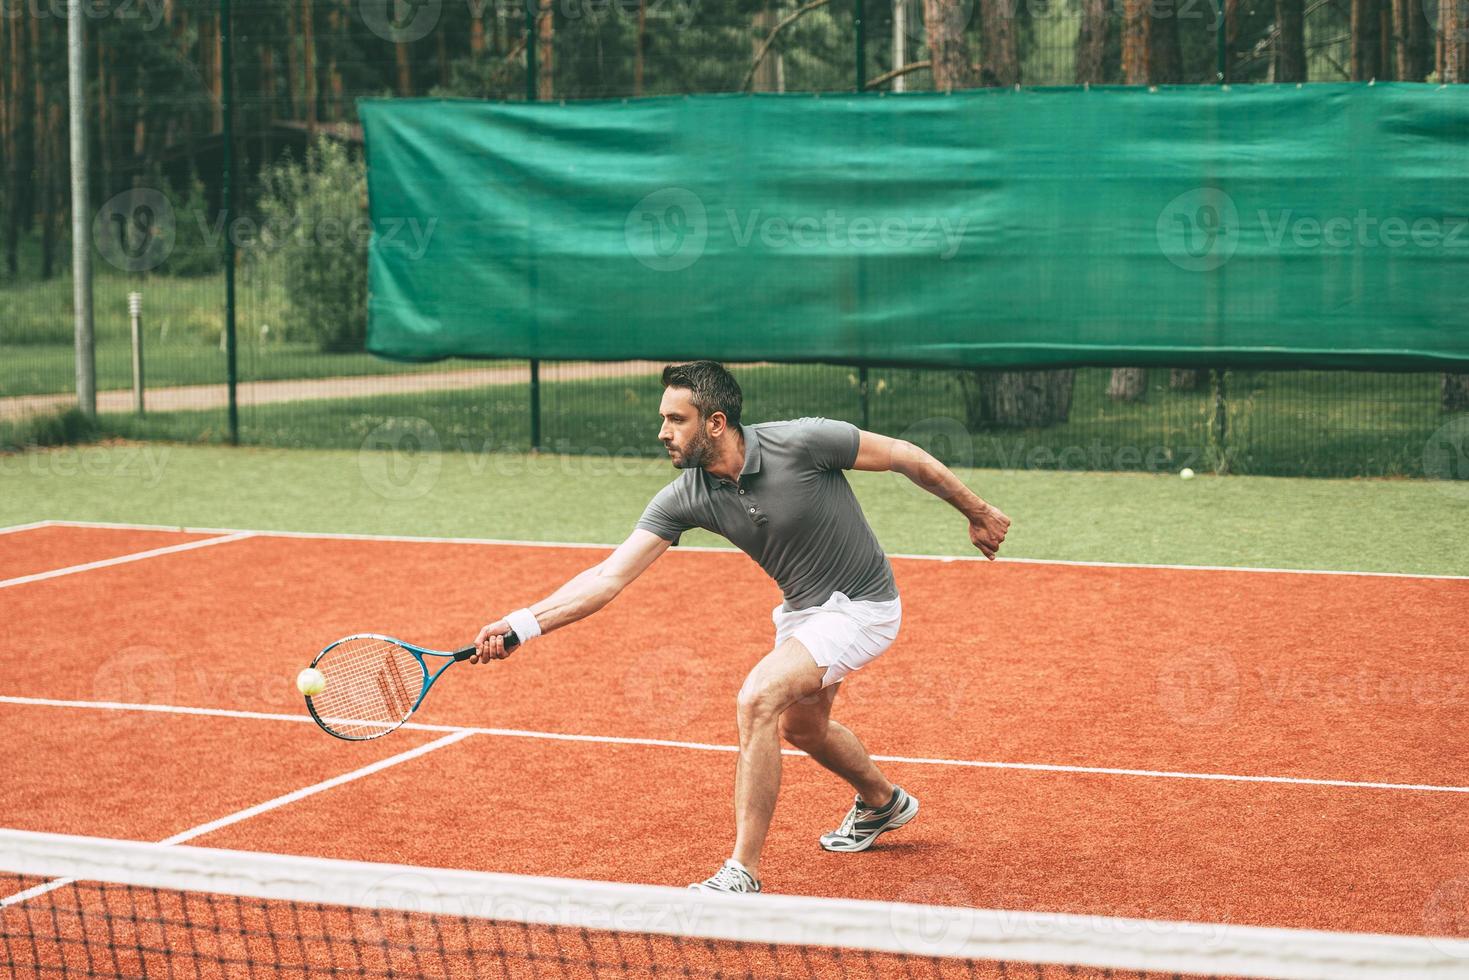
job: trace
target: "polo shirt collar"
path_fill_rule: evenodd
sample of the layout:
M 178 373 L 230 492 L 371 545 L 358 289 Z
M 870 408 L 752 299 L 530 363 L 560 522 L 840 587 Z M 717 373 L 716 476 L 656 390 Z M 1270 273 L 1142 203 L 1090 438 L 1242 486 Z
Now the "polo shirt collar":
M 740 475 L 741 479 L 748 475 L 759 473 L 761 465 L 761 448 L 757 432 L 752 426 L 740 425 L 745 444 L 745 453 L 743 466 Z

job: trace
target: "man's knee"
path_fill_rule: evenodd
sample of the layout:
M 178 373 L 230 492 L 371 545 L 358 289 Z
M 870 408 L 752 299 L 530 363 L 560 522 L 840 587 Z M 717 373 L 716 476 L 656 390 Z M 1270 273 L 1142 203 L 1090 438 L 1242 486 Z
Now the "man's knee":
M 740 689 L 737 699 L 738 716 L 742 725 L 769 723 L 779 717 L 785 706 L 780 688 L 775 685 L 759 683 L 753 676 Z
M 796 748 L 808 751 L 819 746 L 824 741 L 827 727 L 826 720 L 804 717 L 789 711 L 780 717 L 779 728 L 781 737 Z

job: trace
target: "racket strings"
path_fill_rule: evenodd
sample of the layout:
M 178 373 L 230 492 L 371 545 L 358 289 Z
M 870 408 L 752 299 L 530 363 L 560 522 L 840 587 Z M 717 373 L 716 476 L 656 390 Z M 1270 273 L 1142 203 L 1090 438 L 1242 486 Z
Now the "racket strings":
M 365 738 L 386 733 L 401 724 L 411 712 L 422 688 L 424 671 L 417 659 L 397 644 L 373 637 L 362 637 L 341 642 L 315 664 L 326 680 L 323 691 L 311 697 L 312 705 L 327 727 L 348 738 Z

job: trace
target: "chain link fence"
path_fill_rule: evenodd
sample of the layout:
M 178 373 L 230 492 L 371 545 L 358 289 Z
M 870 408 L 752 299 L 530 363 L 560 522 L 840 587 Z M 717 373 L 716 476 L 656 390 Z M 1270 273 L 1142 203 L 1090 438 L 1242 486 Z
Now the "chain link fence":
M 658 365 L 649 363 L 383 362 L 363 352 L 368 224 L 357 98 L 385 96 L 555 101 L 701 93 L 911 91 L 990 85 L 1252 84 L 1370 79 L 1458 81 L 1466 35 L 1454 3 L 1284 0 L 1253 7 L 1228 0 L 891 0 L 711 3 L 705 0 L 238 0 L 87 0 L 87 41 L 100 431 L 125 437 L 356 449 L 386 425 L 427 433 L 444 450 L 528 449 L 622 455 L 656 455 Z M 1389 475 L 1469 477 L 1460 418 L 1469 408 L 1469 384 L 1459 375 L 1326 371 L 1117 371 L 1086 368 L 1068 372 L 1065 400 L 1042 426 L 996 426 L 973 372 L 762 363 L 737 366 L 751 420 L 821 414 L 913 439 L 953 464 L 1011 468 L 1220 472 L 1328 476 Z M 44 442 L 57 425 L 38 422 L 74 403 L 65 88 L 66 7 L 62 0 L 0 0 L 0 443 Z M 237 429 L 228 413 L 226 331 L 233 320 L 238 350 Z M 397 229 L 410 247 L 430 230 Z M 234 188 L 231 221 L 223 216 L 225 185 Z M 228 261 L 236 274 L 233 306 L 225 284 Z

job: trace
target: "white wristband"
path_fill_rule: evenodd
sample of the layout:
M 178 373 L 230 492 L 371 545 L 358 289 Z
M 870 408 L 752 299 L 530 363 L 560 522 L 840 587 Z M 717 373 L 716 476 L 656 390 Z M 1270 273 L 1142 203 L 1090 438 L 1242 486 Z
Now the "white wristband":
M 541 628 L 533 613 L 527 608 L 522 608 L 508 614 L 505 618 L 514 632 L 522 646 L 542 634 Z

